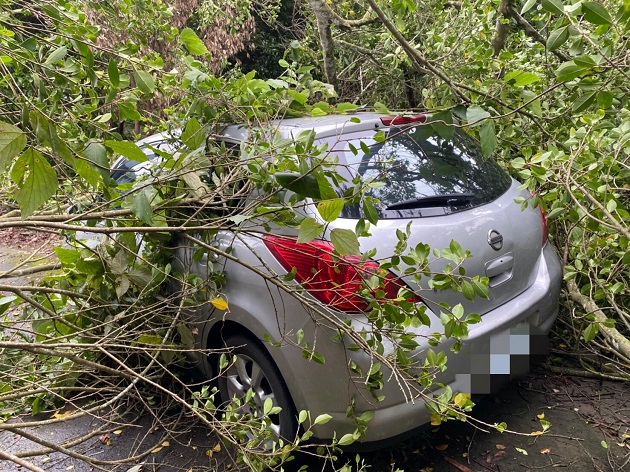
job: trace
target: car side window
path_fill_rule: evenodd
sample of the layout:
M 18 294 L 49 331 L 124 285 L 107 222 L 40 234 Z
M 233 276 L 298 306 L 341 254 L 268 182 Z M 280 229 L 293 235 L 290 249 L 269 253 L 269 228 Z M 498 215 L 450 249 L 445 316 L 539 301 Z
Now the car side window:
M 242 191 L 245 184 L 245 175 L 241 172 L 240 151 L 240 144 L 235 142 L 218 139 L 209 138 L 207 142 L 206 155 L 208 158 L 208 167 L 206 171 L 202 176 L 202 180 L 211 188 L 216 190 L 213 207 L 214 211 L 223 215 L 230 214 L 236 211 L 241 207 L 245 196 Z

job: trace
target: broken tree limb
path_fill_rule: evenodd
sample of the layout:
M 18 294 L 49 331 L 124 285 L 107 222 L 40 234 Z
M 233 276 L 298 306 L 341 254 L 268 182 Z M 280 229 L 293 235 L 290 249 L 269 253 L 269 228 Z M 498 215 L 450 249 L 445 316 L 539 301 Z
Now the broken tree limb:
M 614 347 L 625 357 L 630 357 L 630 340 L 625 337 L 615 327 L 608 327 L 603 323 L 607 320 L 607 316 L 591 298 L 582 294 L 574 280 L 568 280 L 567 286 L 569 297 L 576 302 L 588 313 L 594 315 L 595 321 L 599 323 L 599 329 L 603 336 L 607 338 Z

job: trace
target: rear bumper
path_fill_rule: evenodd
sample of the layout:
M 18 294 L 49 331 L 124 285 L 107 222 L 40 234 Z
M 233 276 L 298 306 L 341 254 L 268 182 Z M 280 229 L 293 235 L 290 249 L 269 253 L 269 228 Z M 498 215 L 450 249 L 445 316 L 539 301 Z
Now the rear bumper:
M 547 352 L 547 336 L 558 314 L 558 303 L 562 279 L 562 267 L 553 247 L 546 244 L 535 282 L 519 296 L 484 315 L 481 323 L 471 326 L 469 336 L 458 354 L 448 353 L 448 370 L 436 380 L 456 392 L 479 394 L 486 394 L 494 391 L 511 379 L 527 372 L 532 364 L 541 359 Z M 385 442 L 409 432 L 429 422 L 430 415 L 421 399 L 414 402 L 406 401 L 396 383 L 393 379 L 385 385 L 382 392 L 386 397 L 385 404 L 376 410 L 374 417 L 368 426 L 363 442 Z M 326 430 L 319 429 L 316 434 L 322 438 L 331 437 L 335 430 L 338 438 L 341 433 L 351 432 L 354 428 L 349 425 L 349 420 L 343 412 L 331 413 L 333 419 L 326 425 Z

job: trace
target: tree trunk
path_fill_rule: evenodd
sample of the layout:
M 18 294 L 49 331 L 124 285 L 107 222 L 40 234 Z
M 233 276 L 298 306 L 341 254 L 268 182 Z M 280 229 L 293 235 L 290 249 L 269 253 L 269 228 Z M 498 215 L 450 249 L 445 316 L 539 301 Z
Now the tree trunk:
M 323 54 L 324 70 L 327 82 L 337 89 L 337 74 L 334 59 L 334 42 L 332 37 L 331 24 L 331 19 L 327 5 L 325 0 L 309 0 L 309 3 L 316 17 L 321 46 Z
M 491 43 L 494 50 L 494 57 L 497 57 L 506 45 L 509 32 L 510 9 L 510 0 L 501 0 L 498 11 L 496 23 L 496 34 Z

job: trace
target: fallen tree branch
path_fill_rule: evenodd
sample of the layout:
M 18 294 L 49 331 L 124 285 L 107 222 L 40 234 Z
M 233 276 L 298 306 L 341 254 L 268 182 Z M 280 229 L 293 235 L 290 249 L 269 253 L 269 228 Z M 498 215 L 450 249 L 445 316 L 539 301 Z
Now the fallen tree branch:
M 580 305 L 588 313 L 594 315 L 595 321 L 599 323 L 599 327 L 600 331 L 623 356 L 630 357 L 630 341 L 615 328 L 605 326 L 604 322 L 608 319 L 606 315 L 592 299 L 584 295 L 580 292 L 579 288 L 574 280 L 568 280 L 567 286 L 569 297 Z
M 19 466 L 27 469 L 33 472 L 46 472 L 45 470 L 40 468 L 35 465 L 16 456 L 8 452 L 6 452 L 0 449 L 0 458 L 13 462 Z
M 509 15 L 521 26 L 527 35 L 538 42 L 546 46 L 546 39 L 523 17 L 520 14 L 513 5 L 508 5 L 508 11 Z M 552 53 L 561 60 L 565 62 L 571 59 L 568 56 L 561 52 L 556 50 Z

